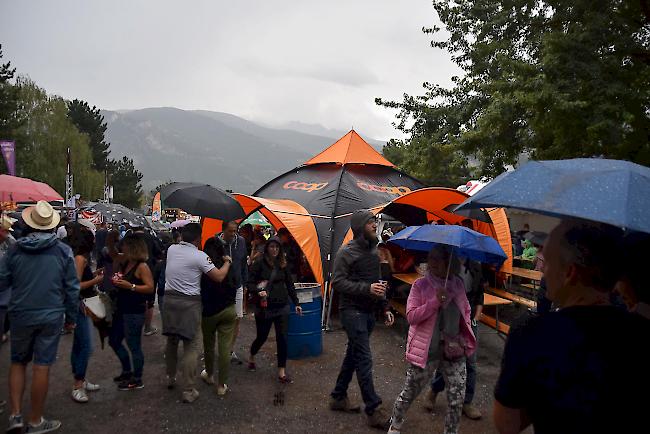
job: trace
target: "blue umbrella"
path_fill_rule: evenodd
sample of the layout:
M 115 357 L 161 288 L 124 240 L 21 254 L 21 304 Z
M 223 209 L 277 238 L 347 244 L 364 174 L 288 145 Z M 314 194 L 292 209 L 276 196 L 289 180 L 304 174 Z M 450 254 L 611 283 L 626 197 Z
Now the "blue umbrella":
M 413 250 L 428 251 L 437 244 L 447 245 L 453 247 L 452 254 L 481 262 L 500 266 L 508 257 L 495 239 L 462 226 L 450 225 L 425 225 L 421 226 L 409 226 L 387 240 L 405 249 Z
M 530 161 L 514 171 L 501 174 L 476 194 L 461 204 L 456 210 L 475 208 L 510 207 L 561 218 L 572 217 L 605 223 L 626 229 L 650 233 L 650 168 L 626 161 L 593 158 L 547 161 Z

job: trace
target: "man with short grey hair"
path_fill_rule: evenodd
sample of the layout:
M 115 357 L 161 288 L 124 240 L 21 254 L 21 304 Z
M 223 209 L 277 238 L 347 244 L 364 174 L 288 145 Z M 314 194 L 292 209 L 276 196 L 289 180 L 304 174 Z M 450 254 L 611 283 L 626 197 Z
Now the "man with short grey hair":
M 248 279 L 248 275 L 247 258 L 248 256 L 245 239 L 237 233 L 238 225 L 236 221 L 224 222 L 222 234 L 217 235 L 225 245 L 226 253 L 232 260 L 232 262 L 234 285 L 237 289 L 235 300 L 236 323 L 230 347 L 231 362 L 241 365 L 242 363 L 235 351 L 235 345 L 239 332 L 240 322 L 243 317 L 243 304 L 244 290 L 243 285 Z
M 560 310 L 531 318 L 516 327 L 511 328 L 502 359 L 502 370 L 495 389 L 494 421 L 499 433 L 518 433 L 532 423 L 537 434 L 566 432 L 587 433 L 637 432 L 646 424 L 647 392 L 650 388 L 650 378 L 647 374 L 646 342 L 650 332 L 647 322 L 609 304 L 609 296 L 619 275 L 618 263 L 623 253 L 619 248 L 623 232 L 610 226 L 590 222 L 569 220 L 563 222 L 551 232 L 546 242 L 544 271 L 548 290 L 547 296 Z

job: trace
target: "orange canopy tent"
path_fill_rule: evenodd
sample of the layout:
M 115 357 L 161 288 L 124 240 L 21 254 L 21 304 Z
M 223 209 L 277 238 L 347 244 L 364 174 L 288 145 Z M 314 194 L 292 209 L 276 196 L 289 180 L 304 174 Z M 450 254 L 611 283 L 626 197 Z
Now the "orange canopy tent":
M 270 181 L 255 192 L 254 196 L 259 197 L 290 200 L 299 204 L 312 216 L 318 236 L 323 277 L 318 281 L 330 280 L 333 261 L 346 233 L 350 227 L 350 216 L 355 210 L 375 207 L 389 202 L 399 196 L 424 187 L 420 181 L 400 171 L 369 144 L 356 131 L 351 130 L 337 141 L 302 165 L 287 172 Z
M 234 194 L 234 196 L 241 205 L 247 216 L 258 210 L 276 229 L 284 227 L 289 231 L 298 244 L 305 255 L 317 282 L 323 285 L 323 279 L 322 264 L 317 232 L 313 220 L 315 216 L 310 214 L 299 204 L 290 200 L 261 198 L 242 194 Z M 222 221 L 205 217 L 202 221 L 202 245 L 209 238 L 222 231 Z
M 382 212 L 386 213 L 408 225 L 419 225 L 426 224 L 432 221 L 443 220 L 448 224 L 457 224 L 466 219 L 466 217 L 454 214 L 444 210 L 450 205 L 462 203 L 469 195 L 454 189 L 434 187 L 417 190 L 406 194 L 395 199 L 389 203 L 372 209 L 375 214 Z M 474 229 L 481 233 L 495 238 L 508 256 L 501 268 L 504 272 L 512 272 L 512 244 L 509 225 L 505 211 L 501 208 L 495 208 L 486 210 L 493 224 L 473 220 Z M 352 237 L 351 229 L 346 235 L 344 243 L 348 242 Z

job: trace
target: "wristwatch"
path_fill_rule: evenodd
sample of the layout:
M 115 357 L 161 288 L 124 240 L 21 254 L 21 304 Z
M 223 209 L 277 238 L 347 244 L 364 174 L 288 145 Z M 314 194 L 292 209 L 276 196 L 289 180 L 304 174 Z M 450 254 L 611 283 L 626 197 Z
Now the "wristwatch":
M 131 290 L 135 292 L 136 290 L 136 285 L 134 284 L 131 285 Z

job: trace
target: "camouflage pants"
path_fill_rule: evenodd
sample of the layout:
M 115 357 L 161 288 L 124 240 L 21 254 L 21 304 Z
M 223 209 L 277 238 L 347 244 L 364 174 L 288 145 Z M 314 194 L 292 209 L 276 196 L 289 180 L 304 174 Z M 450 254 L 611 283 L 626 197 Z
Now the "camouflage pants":
M 445 434 L 454 434 L 458 432 L 465 392 L 466 372 L 466 362 L 464 358 L 456 361 L 430 359 L 424 369 L 411 364 L 407 369 L 405 383 L 402 391 L 395 402 L 391 420 L 393 428 L 400 429 L 405 419 L 407 411 L 423 389 L 428 386 L 437 368 L 440 370 L 447 385 L 447 394 L 448 406 L 445 421 Z

